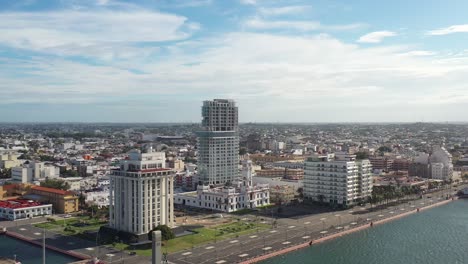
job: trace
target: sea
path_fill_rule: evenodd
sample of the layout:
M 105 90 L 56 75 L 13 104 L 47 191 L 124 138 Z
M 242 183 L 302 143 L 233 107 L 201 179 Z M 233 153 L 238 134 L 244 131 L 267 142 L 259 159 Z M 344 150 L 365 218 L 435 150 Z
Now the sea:
M 17 260 L 24 264 L 38 264 L 42 263 L 42 248 L 33 244 L 9 237 L 5 235 L 0 235 L 0 257 L 5 257 L 10 259 L 14 259 L 15 255 Z M 66 255 L 50 250 L 46 250 L 46 264 L 63 264 L 78 261 L 76 258 Z
M 380 225 L 319 244 L 294 252 L 264 261 L 263 264 L 375 264 L 468 264 L 468 199 L 456 201 Z

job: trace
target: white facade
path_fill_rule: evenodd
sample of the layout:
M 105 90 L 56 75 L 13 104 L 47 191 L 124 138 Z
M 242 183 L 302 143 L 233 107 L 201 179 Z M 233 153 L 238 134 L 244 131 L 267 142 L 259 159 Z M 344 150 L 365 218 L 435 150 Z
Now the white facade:
M 436 148 L 434 152 L 430 156 L 429 160 L 431 165 L 431 175 L 433 179 L 445 180 L 446 181 L 453 179 L 453 170 L 452 155 L 443 147 L 439 147 L 441 148 Z
M 147 154 L 136 150 L 129 152 L 129 160 L 122 160 L 120 169 L 111 171 L 110 179 L 109 204 L 110 222 L 110 226 L 115 229 L 139 235 L 146 234 L 155 227 L 159 225 L 167 225 L 173 228 L 174 220 L 173 201 L 174 171 L 165 168 L 165 153 L 161 152 L 154 152 L 150 148 Z
M 315 156 L 308 159 L 305 163 L 304 190 L 304 197 L 308 200 L 327 203 L 332 205 L 347 206 L 353 206 L 360 202 L 365 202 L 367 198 L 371 196 L 372 190 L 372 167 L 369 160 L 355 161 L 355 156 L 347 154 L 345 155 L 339 154 L 333 160 L 326 156 Z
M 32 169 L 31 169 L 27 167 L 14 167 L 11 169 L 11 173 L 12 181 L 16 183 L 29 183 L 33 182 L 33 176 Z
M 197 132 L 198 140 L 198 170 L 199 180 L 204 184 L 223 184 L 227 182 L 232 182 L 238 177 L 239 147 L 238 124 L 238 109 L 233 100 L 216 99 L 212 101 L 204 101 L 202 108 L 202 131 Z
M 33 202 L 15 201 L 0 201 L 0 219 L 16 220 L 21 219 L 30 218 L 38 216 L 52 215 L 52 204 L 41 204 Z
M 85 203 L 89 205 L 96 205 L 100 208 L 104 206 L 109 206 L 109 191 L 101 191 L 99 192 L 88 192 L 84 194 L 85 196 Z
M 224 187 L 218 187 L 202 185 L 199 185 L 197 191 L 193 192 L 181 193 L 175 195 L 175 203 L 177 204 L 225 212 L 234 212 L 243 209 L 252 209 L 270 204 L 269 188 L 268 184 L 262 184 L 254 185 L 252 181 L 252 176 L 253 172 L 252 168 L 252 164 L 250 160 L 243 161 L 242 180 L 235 183 L 234 186 Z
M 17 167 L 12 168 L 12 181 L 19 183 L 29 183 L 40 180 L 48 178 L 58 178 L 60 175 L 60 168 L 56 167 L 52 165 L 47 165 L 42 162 L 31 162 L 28 164 L 24 164 L 23 166 Z
M 70 191 L 79 191 L 81 189 L 82 183 L 83 178 L 81 177 L 69 177 L 65 178 L 62 178 L 60 179 L 66 182 L 70 185 Z

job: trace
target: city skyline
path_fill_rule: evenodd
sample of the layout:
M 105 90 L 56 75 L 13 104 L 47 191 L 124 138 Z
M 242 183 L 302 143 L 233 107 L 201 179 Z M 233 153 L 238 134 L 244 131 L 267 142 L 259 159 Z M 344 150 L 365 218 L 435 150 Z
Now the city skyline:
M 107 0 L 65 1 L 5 1 L 0 9 L 0 68 L 0 100 L 1 122 L 199 122 L 200 103 L 206 99 L 229 98 L 238 102 L 240 122 L 276 123 L 403 122 L 467 122 L 468 118 L 459 110 L 468 107 L 467 83 L 468 59 L 465 47 L 468 39 L 468 22 L 464 13 L 468 5 L 465 1 L 452 1 L 450 5 L 434 1 L 393 1 L 388 3 L 333 1 L 200 0 L 184 1 L 121 1 Z

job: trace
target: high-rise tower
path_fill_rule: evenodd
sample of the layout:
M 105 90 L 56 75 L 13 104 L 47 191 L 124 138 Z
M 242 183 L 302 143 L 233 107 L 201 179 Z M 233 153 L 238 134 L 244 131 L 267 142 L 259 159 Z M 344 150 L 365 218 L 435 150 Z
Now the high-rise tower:
M 109 225 L 114 229 L 135 234 L 146 240 L 148 232 L 158 225 L 167 225 L 172 228 L 174 223 L 173 186 L 174 171 L 165 167 L 165 152 L 154 152 L 150 147 L 145 154 L 138 150 L 130 151 L 127 159 L 121 161 L 120 168 L 112 171 L 110 177 L 109 216 L 110 214 Z
M 238 165 L 239 161 L 239 146 L 238 123 L 238 108 L 233 100 L 219 99 L 215 99 L 212 101 L 204 101 L 202 108 L 202 131 L 197 132 L 198 140 L 198 170 L 199 180 L 201 184 L 224 184 L 228 182 L 233 182 L 239 175 Z

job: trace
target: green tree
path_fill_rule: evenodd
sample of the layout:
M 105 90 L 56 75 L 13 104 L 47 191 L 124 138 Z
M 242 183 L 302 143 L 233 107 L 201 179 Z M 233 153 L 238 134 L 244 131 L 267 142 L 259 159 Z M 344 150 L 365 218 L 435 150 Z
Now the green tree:
M 386 146 L 382 146 L 378 148 L 378 151 L 382 153 L 387 152 L 391 152 L 392 150 L 390 147 Z
M 175 238 L 175 235 L 171 228 L 170 228 L 166 225 L 159 225 L 156 227 L 148 233 L 148 238 L 151 242 L 152 238 L 152 231 L 157 231 L 157 230 L 161 231 L 162 240 L 166 241 Z
M 56 179 L 47 179 L 39 184 L 41 185 L 39 186 L 52 188 L 57 189 L 64 190 L 66 191 L 70 189 L 70 184 L 62 180 Z
M 247 149 L 242 147 L 242 148 L 239 149 L 239 155 L 243 155 L 247 154 Z
M 368 159 L 369 156 L 367 152 L 357 152 L 356 155 L 356 159 L 359 160 Z
M 0 170 L 0 178 L 6 179 L 4 178 L 10 178 L 11 176 L 11 168 L 7 168 L 9 169 L 4 169 Z

